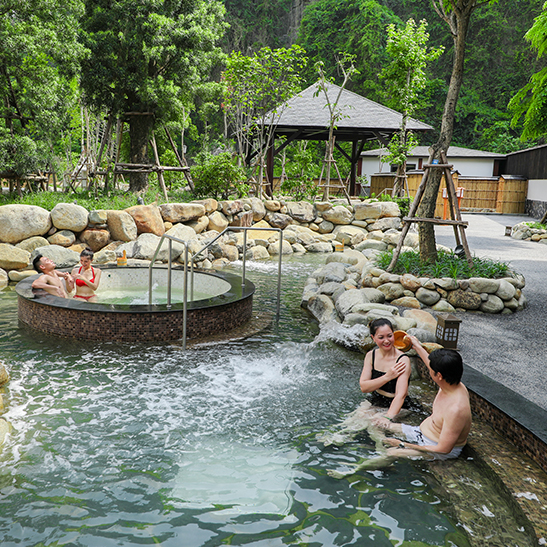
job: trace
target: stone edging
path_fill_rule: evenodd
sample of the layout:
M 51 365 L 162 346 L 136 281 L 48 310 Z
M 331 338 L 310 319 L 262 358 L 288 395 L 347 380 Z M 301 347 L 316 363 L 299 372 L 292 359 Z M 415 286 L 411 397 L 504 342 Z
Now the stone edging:
M 539 229 L 528 226 L 526 222 L 521 222 L 521 223 L 514 225 L 511 230 L 511 237 L 514 239 L 521 240 L 532 241 L 544 244 L 547 244 L 547 229 Z

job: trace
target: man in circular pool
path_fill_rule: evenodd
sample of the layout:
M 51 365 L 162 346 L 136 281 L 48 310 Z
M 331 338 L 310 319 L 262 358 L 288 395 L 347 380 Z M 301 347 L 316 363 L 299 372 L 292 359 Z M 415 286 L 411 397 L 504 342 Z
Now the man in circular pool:
M 67 272 L 61 272 L 57 271 L 55 262 L 51 259 L 38 254 L 33 260 L 33 266 L 36 272 L 43 274 L 32 283 L 32 289 L 41 289 L 55 296 L 66 298 L 69 297 L 67 293 L 72 291 L 74 287 L 74 281 L 71 275 Z

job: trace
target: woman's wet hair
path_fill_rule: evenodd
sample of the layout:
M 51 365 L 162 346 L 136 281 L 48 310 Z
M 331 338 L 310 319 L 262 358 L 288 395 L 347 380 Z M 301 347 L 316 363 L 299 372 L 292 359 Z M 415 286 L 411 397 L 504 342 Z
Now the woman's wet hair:
M 86 249 L 82 250 L 80 254 L 80 258 L 86 257 L 92 260 L 94 256 L 94 252 L 89 248 L 84 248 Z
M 387 319 L 383 318 L 373 320 L 369 324 L 370 335 L 374 336 L 379 328 L 386 325 L 393 331 L 393 326 L 391 322 Z
M 461 380 L 463 373 L 463 364 L 461 356 L 457 351 L 450 349 L 443 348 L 433 351 L 429 356 L 429 367 L 436 373 L 440 373 L 446 382 L 451 385 L 457 385 Z

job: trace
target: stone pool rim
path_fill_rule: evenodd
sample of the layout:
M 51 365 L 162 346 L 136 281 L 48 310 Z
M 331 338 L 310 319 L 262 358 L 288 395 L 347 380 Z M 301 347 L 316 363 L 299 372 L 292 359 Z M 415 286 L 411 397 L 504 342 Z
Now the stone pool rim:
M 43 332 L 67 338 L 101 340 L 132 341 L 160 341 L 177 340 L 183 337 L 183 302 L 173 303 L 170 308 L 165 304 L 141 304 L 137 305 L 93 303 L 76 299 L 57 297 L 41 291 L 37 294 L 32 288 L 32 283 L 40 274 L 36 274 L 19 282 L 15 288 L 18 298 L 18 313 L 20 321 Z M 195 274 L 215 277 L 229 283 L 230 289 L 219 295 L 187 303 L 187 338 L 198 338 L 239 327 L 250 319 L 252 314 L 252 298 L 255 291 L 255 285 L 248 280 L 242 285 L 242 278 L 234 274 L 196 270 Z M 100 267 L 102 271 L 127 271 L 133 269 L 148 269 L 148 265 Z M 153 270 L 166 270 L 166 266 L 154 266 Z M 180 266 L 172 269 L 179 274 L 184 268 Z M 59 269 L 59 271 L 71 271 L 68 269 Z

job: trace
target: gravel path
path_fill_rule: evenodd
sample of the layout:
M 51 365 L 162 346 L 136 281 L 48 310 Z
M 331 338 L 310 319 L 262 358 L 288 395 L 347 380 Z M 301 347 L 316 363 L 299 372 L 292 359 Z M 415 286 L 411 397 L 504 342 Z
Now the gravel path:
M 472 254 L 508 262 L 513 269 L 525 276 L 526 282 L 524 293 L 528 301 L 528 306 L 525 310 L 509 315 L 495 315 L 473 312 L 457 313 L 462 320 L 458 344 L 465 363 L 516 392 L 547 411 L 547 246 L 535 242 L 515 240 L 505 235 L 505 227 L 534 219 L 522 216 L 463 214 L 463 219 L 469 223 L 466 233 Z M 455 243 L 453 227 L 437 226 L 436 231 L 437 242 L 454 249 Z

